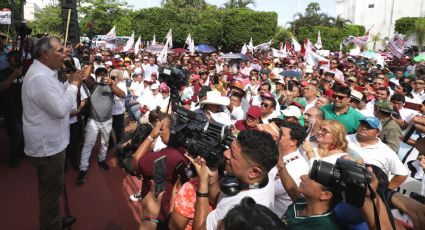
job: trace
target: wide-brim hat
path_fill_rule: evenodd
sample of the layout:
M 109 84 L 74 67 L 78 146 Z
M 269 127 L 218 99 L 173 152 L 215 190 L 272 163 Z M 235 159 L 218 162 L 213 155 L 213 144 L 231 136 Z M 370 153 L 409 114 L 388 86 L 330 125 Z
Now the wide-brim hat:
M 230 100 L 228 97 L 222 96 L 220 92 L 215 90 L 207 92 L 207 99 L 203 101 L 200 102 L 201 105 L 207 104 L 220 105 L 226 106 L 230 104 Z

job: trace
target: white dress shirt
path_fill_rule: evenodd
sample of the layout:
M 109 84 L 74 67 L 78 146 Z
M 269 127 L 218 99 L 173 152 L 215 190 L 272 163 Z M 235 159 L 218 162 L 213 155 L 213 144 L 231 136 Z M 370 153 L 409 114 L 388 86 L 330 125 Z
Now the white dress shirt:
M 112 106 L 112 115 L 119 115 L 124 113 L 125 111 L 125 98 L 127 97 L 122 98 L 118 97 L 119 96 L 114 95 L 114 103 Z M 127 95 L 126 82 L 123 80 L 117 83 L 117 87 L 122 90 L 125 94 L 126 97 Z
M 52 70 L 37 60 L 35 60 L 26 73 L 22 87 L 23 123 L 23 131 L 25 143 L 24 151 L 26 155 L 34 157 L 42 157 L 54 155 L 64 150 L 69 142 L 69 116 L 77 96 L 78 87 L 72 84 L 66 88 L 58 79 L 57 71 Z

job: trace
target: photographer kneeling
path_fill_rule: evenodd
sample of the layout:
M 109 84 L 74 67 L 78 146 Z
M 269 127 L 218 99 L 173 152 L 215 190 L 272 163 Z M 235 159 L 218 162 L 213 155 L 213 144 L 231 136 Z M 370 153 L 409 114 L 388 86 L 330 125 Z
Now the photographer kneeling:
M 158 122 L 155 127 L 149 135 L 143 142 L 132 156 L 132 160 L 131 162 L 133 171 L 140 173 L 143 177 L 144 181 L 141 194 L 144 196 L 148 193 L 150 186 L 147 181 L 151 179 L 155 179 L 161 175 L 165 178 L 161 178 L 163 181 L 162 188 L 159 188 L 158 181 L 154 181 L 156 185 L 155 192 L 158 196 L 159 192 L 165 191 L 161 201 L 161 209 L 158 218 L 161 222 L 165 220 L 169 212 L 171 193 L 172 188 L 179 175 L 182 177 L 182 181 L 186 177 L 184 171 L 187 161 L 183 155 L 184 151 L 183 149 L 177 149 L 169 146 L 157 152 L 153 152 L 152 142 L 160 136 L 162 141 L 166 146 L 169 143 L 171 131 L 171 127 L 175 126 L 178 121 L 178 117 L 173 114 L 166 116 L 162 121 Z M 163 158 L 165 156 L 165 168 L 161 171 L 157 171 L 160 167 L 157 170 L 154 166 L 156 161 Z

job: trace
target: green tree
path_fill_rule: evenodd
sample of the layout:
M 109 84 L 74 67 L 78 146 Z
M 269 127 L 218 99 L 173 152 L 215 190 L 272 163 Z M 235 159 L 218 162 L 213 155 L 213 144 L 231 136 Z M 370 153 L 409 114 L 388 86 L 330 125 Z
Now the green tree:
M 416 17 L 404 17 L 397 20 L 396 19 L 395 26 L 395 31 L 402 34 L 409 35 L 415 32 L 415 23 L 418 18 Z
M 256 5 L 255 0 L 228 0 L 223 6 L 226 8 L 246 8 L 251 4 L 255 6 Z
M 114 0 L 85 0 L 85 4 L 79 8 L 79 16 L 80 34 L 88 33 L 88 28 L 87 26 L 90 22 L 93 26 L 93 30 L 94 34 L 105 34 L 114 26 L 116 25 L 117 35 L 130 35 L 133 29 L 132 20 L 133 11 L 129 9 L 129 6 L 126 1 Z
M 172 8 L 176 9 L 194 7 L 192 8 L 200 9 L 204 9 L 207 5 L 208 4 L 204 1 L 206 0 L 161 0 L 161 5 L 164 7 Z
M 291 39 L 292 33 L 286 28 L 282 26 L 277 26 L 277 29 L 273 39 L 273 46 L 278 47 L 280 42 L 286 43 L 285 42 L 286 40 Z
M 419 51 L 423 51 L 423 48 L 425 40 L 425 18 L 420 18 L 422 19 L 418 19 L 415 24 L 415 31 L 416 39 Z
M 29 27 L 33 29 L 33 34 L 39 34 L 47 32 L 52 33 L 50 32 L 62 34 L 62 31 L 63 27 L 61 17 L 61 8 L 59 4 L 55 5 L 49 5 L 44 8 L 39 12 L 35 14 L 35 18 L 37 19 L 33 21 L 28 23 Z
M 315 2 L 311 2 L 313 3 L 309 3 L 309 4 L 305 10 L 304 14 L 300 12 L 294 15 L 294 19 L 290 24 L 290 29 L 294 34 L 298 34 L 302 29 L 307 28 L 311 29 L 312 27 L 317 26 L 330 26 L 334 25 L 332 24 L 334 20 L 333 18 L 324 13 L 320 13 L 320 5 Z
M 380 37 L 380 33 L 377 34 L 372 36 L 371 41 L 369 41 L 373 43 L 373 50 L 376 50 L 376 45 L 379 41 L 380 42 L 382 43 L 383 39 Z

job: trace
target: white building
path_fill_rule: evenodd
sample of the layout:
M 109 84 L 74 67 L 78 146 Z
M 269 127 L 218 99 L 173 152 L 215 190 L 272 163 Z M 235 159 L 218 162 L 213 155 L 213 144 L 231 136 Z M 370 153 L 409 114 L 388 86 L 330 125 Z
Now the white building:
M 27 1 L 25 5 L 24 6 L 24 20 L 30 21 L 34 21 L 35 19 L 35 13 L 40 12 L 41 10 L 41 9 L 35 2 Z
M 394 29 L 396 20 L 403 17 L 425 17 L 425 0 L 336 0 L 336 16 L 340 15 L 342 18 L 349 19 L 354 24 L 363 25 L 367 30 L 371 28 L 370 35 L 375 35 L 380 34 L 381 39 L 387 38 L 391 39 L 395 33 Z

